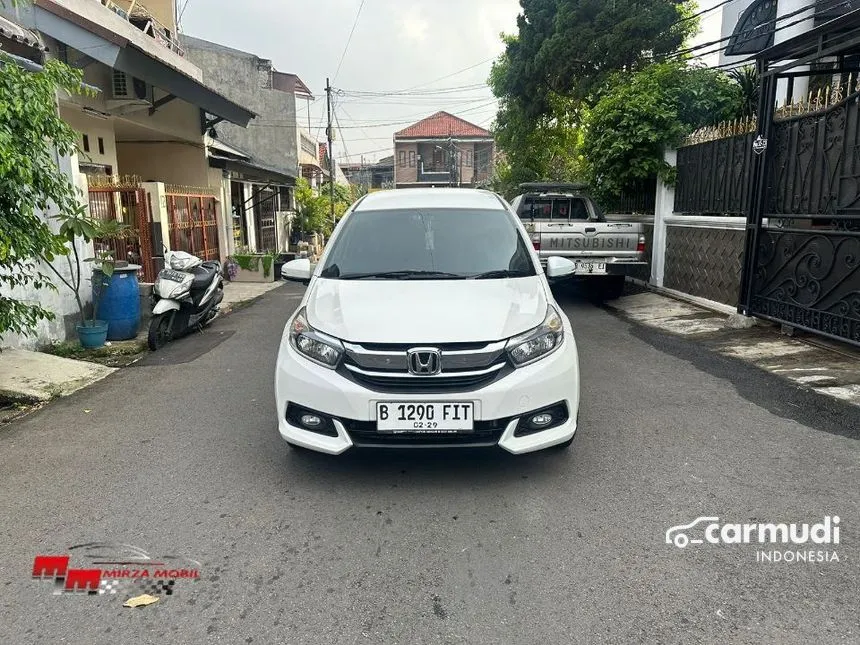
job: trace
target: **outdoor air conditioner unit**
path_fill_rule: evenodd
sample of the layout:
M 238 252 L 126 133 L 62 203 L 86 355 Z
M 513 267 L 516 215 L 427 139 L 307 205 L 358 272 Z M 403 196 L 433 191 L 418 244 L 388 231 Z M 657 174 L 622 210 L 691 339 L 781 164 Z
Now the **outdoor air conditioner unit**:
M 153 103 L 153 87 L 147 83 L 115 68 L 112 72 L 111 95 L 108 104 L 112 109 L 121 108 L 127 112 L 126 108 L 139 109 L 143 107 L 151 107 Z

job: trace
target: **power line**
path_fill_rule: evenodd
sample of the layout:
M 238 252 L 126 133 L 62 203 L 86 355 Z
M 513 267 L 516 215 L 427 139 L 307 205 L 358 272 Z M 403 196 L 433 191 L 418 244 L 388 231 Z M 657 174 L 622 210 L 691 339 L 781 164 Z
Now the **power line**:
M 361 2 L 354 21 L 342 54 L 332 81 L 336 81 L 343 62 L 360 17 L 365 1 L 366 0 L 361 0 Z
M 770 35 L 810 19 L 810 16 L 804 17 L 792 22 L 776 27 L 776 23 L 793 17 L 817 7 L 819 3 L 812 3 L 792 12 L 777 17 L 773 20 L 743 32 L 744 36 L 757 36 Z M 733 34 L 716 40 L 679 50 L 667 56 L 664 60 L 678 59 L 686 54 L 729 41 L 735 36 Z M 718 53 L 728 48 L 728 45 L 709 51 L 703 52 L 690 58 L 700 58 Z M 830 10 L 850 4 L 850 0 L 830 0 L 835 3 L 822 10 Z M 771 24 L 775 28 L 760 34 L 754 33 L 758 30 Z

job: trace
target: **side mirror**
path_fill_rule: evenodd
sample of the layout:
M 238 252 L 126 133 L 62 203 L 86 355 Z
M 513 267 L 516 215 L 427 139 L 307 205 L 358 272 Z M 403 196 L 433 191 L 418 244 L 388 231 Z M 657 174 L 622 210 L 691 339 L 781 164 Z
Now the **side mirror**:
M 546 274 L 548 278 L 557 278 L 567 276 L 573 274 L 576 269 L 576 263 L 566 258 L 558 257 L 549 257 L 547 263 Z
M 286 263 L 282 266 L 281 273 L 281 277 L 288 280 L 297 281 L 308 285 L 311 275 L 311 263 L 309 258 L 301 258 Z

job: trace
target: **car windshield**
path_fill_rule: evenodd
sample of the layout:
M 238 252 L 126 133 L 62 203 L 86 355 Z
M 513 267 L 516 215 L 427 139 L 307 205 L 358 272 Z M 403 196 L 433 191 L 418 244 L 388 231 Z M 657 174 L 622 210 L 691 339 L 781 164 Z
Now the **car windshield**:
M 320 277 L 343 279 L 438 279 L 499 278 L 532 276 L 536 274 L 530 251 L 510 215 L 502 209 L 413 209 L 356 211 L 344 223 L 344 227 L 334 242 Z

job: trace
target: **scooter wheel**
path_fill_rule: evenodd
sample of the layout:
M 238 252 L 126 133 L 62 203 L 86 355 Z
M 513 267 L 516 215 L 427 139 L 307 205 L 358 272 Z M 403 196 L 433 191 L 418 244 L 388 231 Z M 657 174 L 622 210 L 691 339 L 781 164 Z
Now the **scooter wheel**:
M 152 317 L 149 328 L 148 335 L 148 346 L 151 351 L 155 351 L 162 347 L 170 341 L 172 337 L 170 329 L 170 315 L 160 314 Z

